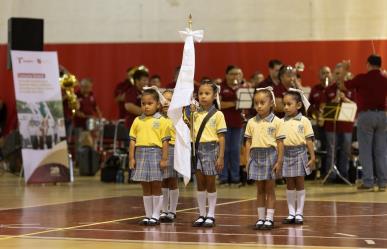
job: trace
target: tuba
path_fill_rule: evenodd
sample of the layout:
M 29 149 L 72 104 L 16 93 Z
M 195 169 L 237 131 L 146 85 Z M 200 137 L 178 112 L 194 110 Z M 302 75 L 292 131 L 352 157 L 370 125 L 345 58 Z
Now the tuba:
M 67 100 L 73 116 L 74 116 L 76 112 L 79 108 L 79 104 L 77 100 L 77 96 L 75 93 L 74 88 L 78 85 L 78 81 L 74 75 L 68 73 L 64 73 L 62 77 L 60 77 L 60 85 L 62 89 L 63 89 L 65 93 L 65 97 Z

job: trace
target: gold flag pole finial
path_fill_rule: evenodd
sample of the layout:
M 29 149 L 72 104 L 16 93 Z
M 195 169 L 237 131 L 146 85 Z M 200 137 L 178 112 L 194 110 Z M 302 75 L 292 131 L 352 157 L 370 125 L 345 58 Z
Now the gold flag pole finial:
M 188 21 L 188 26 L 191 31 L 192 29 L 192 16 L 190 13 Z

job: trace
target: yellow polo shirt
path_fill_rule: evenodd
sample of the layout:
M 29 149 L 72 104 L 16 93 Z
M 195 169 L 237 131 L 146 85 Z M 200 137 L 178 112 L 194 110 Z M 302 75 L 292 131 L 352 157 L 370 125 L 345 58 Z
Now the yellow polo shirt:
M 217 111 L 208 121 L 205 126 L 199 142 L 218 142 L 218 134 L 221 133 L 225 133 L 227 130 L 225 119 L 223 114 L 221 111 Z M 195 141 L 201 124 L 203 120 L 206 116 L 209 111 L 199 111 L 194 113 L 194 127 Z M 210 109 L 215 107 L 216 106 L 212 106 Z
M 283 120 L 282 120 L 277 117 L 272 113 L 266 117 L 262 119 L 257 115 L 249 120 L 247 124 L 245 133 L 244 137 L 252 139 L 251 148 L 262 148 L 277 147 L 277 140 L 286 138 L 282 128 L 283 124 Z
M 170 138 L 169 143 L 170 145 L 174 145 L 175 144 L 175 140 L 176 132 L 175 128 L 171 119 L 166 117 L 168 124 L 169 134 L 170 132 Z
M 311 123 L 308 118 L 305 117 L 300 113 L 293 117 L 289 117 L 291 118 L 286 117 L 283 119 L 284 121 L 283 129 L 286 136 L 284 143 L 285 146 L 290 146 L 305 145 L 306 143 L 306 139 L 314 137 L 314 134 Z
M 166 118 L 164 118 L 160 113 L 156 113 L 152 116 L 148 116 L 142 115 L 136 118 L 133 123 L 131 127 L 129 135 L 131 140 L 135 141 L 137 146 L 146 146 L 148 147 L 153 146 L 162 147 L 162 142 L 170 139 L 170 133 L 169 124 Z

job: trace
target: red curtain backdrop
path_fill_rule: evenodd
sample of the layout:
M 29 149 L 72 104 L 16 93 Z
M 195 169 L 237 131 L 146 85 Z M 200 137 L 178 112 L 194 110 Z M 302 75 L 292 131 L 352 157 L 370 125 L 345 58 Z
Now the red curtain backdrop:
M 338 62 L 344 59 L 350 59 L 352 63 L 351 71 L 355 74 L 365 72 L 365 63 L 367 56 L 373 52 L 371 41 L 305 41 L 301 42 L 216 42 L 196 44 L 196 74 L 195 78 L 199 80 L 202 76 L 215 77 L 223 77 L 226 66 L 230 64 L 241 66 L 247 80 L 254 71 L 259 70 L 267 76 L 267 63 L 270 58 L 280 58 L 284 63 L 294 65 L 298 60 L 305 63 L 305 71 L 302 76 L 304 85 L 314 85 L 318 80 L 318 70 L 323 65 L 333 66 Z M 113 98 L 113 92 L 116 84 L 126 78 L 126 69 L 130 66 L 144 64 L 150 69 L 150 74 L 159 74 L 164 85 L 172 80 L 174 70 L 181 62 L 183 42 L 180 43 L 137 43 L 79 44 L 51 44 L 45 45 L 45 51 L 57 51 L 60 64 L 64 66 L 79 78 L 88 77 L 93 79 L 95 96 L 104 116 L 109 119 L 117 119 L 117 108 Z M 7 45 L 0 45 L 0 98 L 4 99 L 9 109 L 9 128 L 15 127 L 16 123 L 15 101 L 12 74 L 6 67 Z M 377 53 L 387 60 L 387 40 L 374 41 L 374 46 Z

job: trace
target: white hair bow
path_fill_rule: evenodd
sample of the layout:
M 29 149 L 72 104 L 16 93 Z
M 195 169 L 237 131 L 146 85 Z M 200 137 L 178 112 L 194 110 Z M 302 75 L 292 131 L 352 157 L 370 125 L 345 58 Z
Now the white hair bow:
M 301 97 L 301 100 L 305 108 L 305 111 L 307 111 L 310 106 L 310 102 L 308 100 L 305 96 L 303 91 L 300 89 L 293 88 L 289 88 L 288 91 L 295 92 L 299 93 Z
M 265 91 L 265 90 L 270 92 L 271 93 L 274 104 L 274 106 L 276 106 L 275 97 L 273 90 L 274 89 L 270 86 L 263 88 L 256 88 L 256 92 L 261 91 Z
M 168 102 L 169 101 L 165 99 L 165 98 L 160 91 L 158 87 L 154 86 L 149 86 L 151 87 L 146 86 L 142 88 L 144 89 L 143 90 L 153 89 L 154 90 L 158 93 L 160 102 L 162 105 L 166 105 Z

